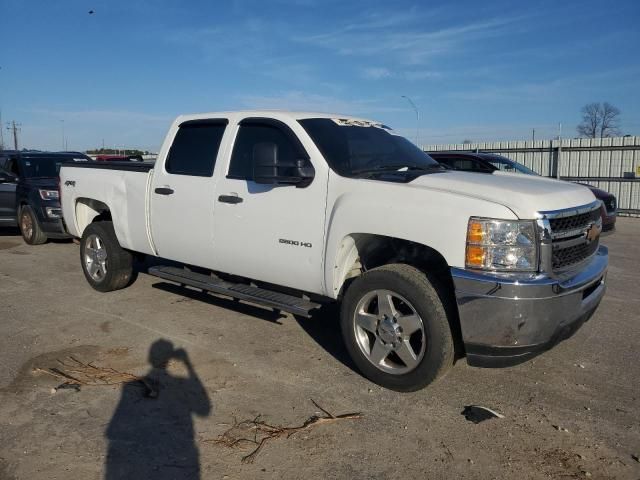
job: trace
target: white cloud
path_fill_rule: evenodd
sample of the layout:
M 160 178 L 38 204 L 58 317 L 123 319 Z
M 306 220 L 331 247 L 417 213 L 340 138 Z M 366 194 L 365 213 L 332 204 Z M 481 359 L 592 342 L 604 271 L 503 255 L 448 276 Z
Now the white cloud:
M 382 67 L 372 67 L 366 68 L 363 72 L 363 77 L 376 80 L 393 76 L 393 73 L 389 69 Z
M 385 18 L 381 12 L 375 20 L 365 19 L 355 24 L 350 24 L 332 31 L 297 37 L 298 41 L 318 47 L 331 49 L 342 55 L 386 57 L 401 65 L 421 65 L 436 56 L 462 50 L 477 41 L 488 38 L 508 35 L 512 33 L 509 27 L 521 22 L 524 18 L 506 16 L 468 22 L 453 27 L 429 29 L 426 25 L 425 16 L 414 13 L 396 15 Z

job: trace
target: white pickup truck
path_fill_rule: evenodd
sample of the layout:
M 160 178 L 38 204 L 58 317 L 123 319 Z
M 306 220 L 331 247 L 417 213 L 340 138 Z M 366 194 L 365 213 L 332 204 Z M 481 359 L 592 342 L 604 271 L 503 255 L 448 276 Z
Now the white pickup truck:
M 171 265 L 150 268 L 148 273 L 180 284 L 305 316 L 326 302 L 340 302 L 342 336 L 355 364 L 369 379 L 391 389 L 406 391 L 420 389 L 447 371 L 455 359 L 464 355 L 471 366 L 506 366 L 523 362 L 570 335 L 593 314 L 604 294 L 608 252 L 600 243 L 600 203 L 586 187 L 539 177 L 519 175 L 485 175 L 445 170 L 425 153 L 381 123 L 338 115 L 288 112 L 254 111 L 182 115 L 172 124 L 155 164 L 94 162 L 64 165 L 60 173 L 62 210 L 68 232 L 81 239 L 81 266 L 91 287 L 104 292 L 126 287 L 132 280 L 132 257 L 138 253 L 172 260 Z

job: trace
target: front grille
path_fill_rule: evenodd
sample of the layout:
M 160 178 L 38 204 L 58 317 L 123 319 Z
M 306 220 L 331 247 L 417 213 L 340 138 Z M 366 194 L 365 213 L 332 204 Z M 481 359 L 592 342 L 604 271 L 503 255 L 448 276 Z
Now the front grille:
M 597 240 L 590 243 L 582 243 L 568 247 L 562 248 L 559 244 L 557 249 L 555 245 L 552 251 L 552 268 L 555 270 L 560 270 L 580 262 L 592 255 L 598 248 L 599 243 Z
M 589 239 L 588 234 L 594 224 L 601 225 L 600 202 L 598 201 L 588 206 L 566 211 L 556 212 L 546 212 L 545 216 L 549 222 L 551 242 L 550 264 L 553 271 L 562 271 L 585 260 L 594 254 L 598 250 L 599 238 Z
M 594 210 L 570 216 L 551 218 L 550 223 L 551 230 L 553 234 L 560 234 L 565 232 L 588 227 L 592 223 L 600 217 L 599 209 L 594 209 Z

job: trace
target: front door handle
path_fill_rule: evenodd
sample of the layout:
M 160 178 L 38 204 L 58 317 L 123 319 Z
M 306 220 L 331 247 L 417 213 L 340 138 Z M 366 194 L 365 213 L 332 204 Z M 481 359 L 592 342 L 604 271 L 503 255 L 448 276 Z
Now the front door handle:
M 156 194 L 165 195 L 170 195 L 174 193 L 174 190 L 169 187 L 159 187 L 154 189 Z
M 243 199 L 240 197 L 236 195 L 221 195 L 218 197 L 218 201 L 225 203 L 235 204 L 242 203 Z

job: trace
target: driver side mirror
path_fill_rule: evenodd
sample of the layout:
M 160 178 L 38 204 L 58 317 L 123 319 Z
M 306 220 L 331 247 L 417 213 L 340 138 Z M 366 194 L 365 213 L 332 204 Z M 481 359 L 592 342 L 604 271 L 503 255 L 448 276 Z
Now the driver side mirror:
M 271 142 L 261 142 L 254 145 L 252 158 L 253 166 L 253 178 L 256 183 L 261 184 L 274 184 L 295 185 L 299 187 L 305 187 L 310 184 L 314 177 L 314 170 L 308 159 L 301 155 L 296 158 L 281 158 L 278 144 Z

